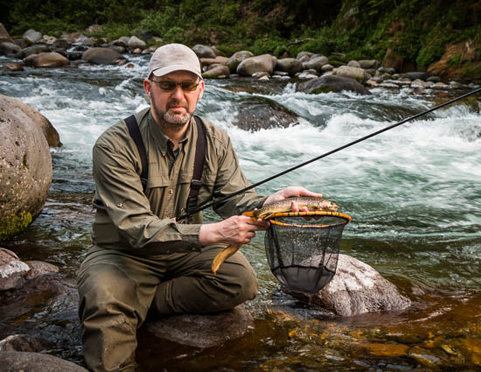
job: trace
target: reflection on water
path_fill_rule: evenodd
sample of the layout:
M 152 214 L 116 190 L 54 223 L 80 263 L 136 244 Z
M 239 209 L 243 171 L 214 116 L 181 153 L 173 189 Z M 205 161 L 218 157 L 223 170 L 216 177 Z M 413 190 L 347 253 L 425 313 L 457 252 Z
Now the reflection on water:
M 139 360 L 143 371 L 156 371 L 160 365 L 167 370 L 379 370 L 475 370 L 481 368 L 481 230 L 481 200 L 480 115 L 469 111 L 464 105 L 457 105 L 393 130 L 261 186 L 257 191 L 268 193 L 291 184 L 302 184 L 336 202 L 354 220 L 344 230 L 341 251 L 371 265 L 415 302 L 414 308 L 400 314 L 375 314 L 339 320 L 319 308 L 300 303 L 282 291 L 267 265 L 262 233 L 242 249 L 256 271 L 259 281 L 259 296 L 248 305 L 256 320 L 255 328 L 243 338 L 203 351 L 156 340 L 145 329 L 140 332 Z M 54 178 L 45 208 L 27 231 L 5 244 L 23 260 L 43 260 L 57 265 L 61 272 L 55 276 L 58 292 L 45 293 L 40 282 L 34 296 L 4 293 L 0 297 L 0 339 L 15 333 L 39 334 L 53 343 L 50 353 L 82 364 L 74 275 L 90 242 L 90 228 L 93 212 L 90 204 L 94 189 L 91 173 L 91 148 L 100 133 L 121 118 L 146 105 L 141 82 L 147 71 L 146 57 L 133 57 L 134 69 L 90 65 L 67 69 L 41 70 L 28 69 L 21 73 L 1 72 L 0 93 L 15 97 L 37 109 L 49 119 L 59 132 L 64 148 L 52 151 Z M 251 182 L 256 182 L 432 106 L 434 95 L 414 96 L 407 90 L 392 92 L 376 90 L 368 97 L 346 94 L 307 95 L 295 91 L 296 81 L 260 83 L 247 79 L 207 81 L 207 88 L 198 112 L 226 130 L 232 138 L 242 166 Z M 299 116 L 298 126 L 246 132 L 233 125 L 240 106 L 265 96 Z M 216 219 L 211 210 L 204 214 L 210 222 Z

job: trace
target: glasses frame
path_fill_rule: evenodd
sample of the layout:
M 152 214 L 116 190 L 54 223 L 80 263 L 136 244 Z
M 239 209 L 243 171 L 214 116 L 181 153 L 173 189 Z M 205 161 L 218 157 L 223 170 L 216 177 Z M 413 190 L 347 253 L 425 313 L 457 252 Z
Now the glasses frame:
M 163 80 L 161 81 L 156 81 L 152 79 L 148 79 L 153 83 L 154 83 L 162 90 L 166 92 L 174 92 L 178 85 L 179 86 L 183 92 L 188 93 L 194 92 L 198 87 L 200 84 L 202 80 L 199 80 L 199 81 L 195 83 L 187 82 L 175 83 L 177 82 Z M 168 84 L 169 87 L 164 86 L 163 88 L 161 84 Z

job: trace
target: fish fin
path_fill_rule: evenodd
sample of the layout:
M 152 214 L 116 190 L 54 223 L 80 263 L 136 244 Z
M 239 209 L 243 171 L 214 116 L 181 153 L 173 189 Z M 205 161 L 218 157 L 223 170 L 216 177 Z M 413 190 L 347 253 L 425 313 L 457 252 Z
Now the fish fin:
M 214 276 L 224 261 L 238 251 L 242 244 L 232 244 L 234 245 L 230 245 L 217 254 L 214 258 L 212 264 L 211 269 L 214 274 Z
M 254 217 L 254 214 L 256 210 L 250 210 L 252 211 L 248 211 L 241 213 L 245 216 L 252 217 Z

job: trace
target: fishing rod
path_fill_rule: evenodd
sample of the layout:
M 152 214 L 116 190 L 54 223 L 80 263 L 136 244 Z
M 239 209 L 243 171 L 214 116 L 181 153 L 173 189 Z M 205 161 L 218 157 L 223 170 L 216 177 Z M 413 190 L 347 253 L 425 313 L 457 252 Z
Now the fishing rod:
M 298 169 L 315 161 L 319 160 L 342 150 L 387 131 L 419 117 L 423 116 L 438 109 L 456 102 L 481 91 L 481 87 L 474 90 L 456 98 L 414 115 L 389 126 L 346 144 L 335 149 L 313 158 L 303 163 L 297 165 L 281 172 L 265 179 L 244 188 L 233 193 L 227 195 L 218 200 L 209 202 L 195 209 L 189 213 L 182 215 L 177 219 L 180 221 L 198 212 L 215 205 L 220 204 L 231 198 L 272 180 Z

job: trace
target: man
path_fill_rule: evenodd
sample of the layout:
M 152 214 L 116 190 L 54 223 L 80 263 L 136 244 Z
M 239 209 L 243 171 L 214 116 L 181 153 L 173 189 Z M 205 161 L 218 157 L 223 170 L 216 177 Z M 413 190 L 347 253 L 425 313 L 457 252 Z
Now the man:
M 267 229 L 268 222 L 254 221 L 240 213 L 289 196 L 323 196 L 298 187 L 290 187 L 266 197 L 258 195 L 252 190 L 214 206 L 214 210 L 225 220 L 202 225 L 202 214 L 197 212 L 190 224 L 180 223 L 174 219 L 184 213 L 192 180 L 198 131 L 193 114 L 205 88 L 198 58 L 192 50 L 182 44 L 169 44 L 157 49 L 150 60 L 148 76 L 142 84 L 152 106 L 135 115 L 148 158 L 148 180 L 144 191 L 140 176 L 142 166 L 138 150 L 123 120 L 105 131 L 95 144 L 93 151 L 93 172 L 96 183 L 95 205 L 96 213 L 93 225 L 93 244 L 79 270 L 78 285 L 80 298 L 79 313 L 82 324 L 82 338 L 85 358 L 90 369 L 97 371 L 132 371 L 135 367 L 136 332 L 150 313 L 162 316 L 183 313 L 207 313 L 230 309 L 256 296 L 257 283 L 253 270 L 240 251 L 227 260 L 215 275 L 211 271 L 212 259 L 228 244 L 248 244 L 258 231 Z M 205 149 L 202 182 L 197 204 L 201 205 L 211 200 L 217 200 L 247 186 L 248 182 L 240 169 L 230 140 L 226 133 L 206 120 L 202 120 L 205 134 Z

